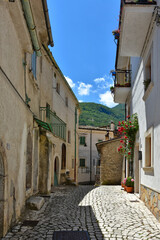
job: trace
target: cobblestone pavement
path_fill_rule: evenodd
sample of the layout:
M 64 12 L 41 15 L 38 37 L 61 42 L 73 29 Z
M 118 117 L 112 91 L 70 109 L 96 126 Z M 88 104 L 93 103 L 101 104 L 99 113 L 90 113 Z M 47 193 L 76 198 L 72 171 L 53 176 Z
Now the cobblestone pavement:
M 60 186 L 61 187 L 54 188 L 50 198 L 46 198 L 46 203 L 39 212 L 29 210 L 25 215 L 25 219 L 38 220 L 38 224 L 34 227 L 24 226 L 20 223 L 11 230 L 4 239 L 10 239 L 14 240 L 21 239 L 46 239 L 51 240 L 53 235 L 54 231 L 67 230 L 76 230 L 80 231 L 84 230 L 89 232 L 91 240 L 121 240 L 128 239 L 126 240 L 151 239 L 156 240 L 160 239 L 160 224 L 139 199 L 133 194 L 127 194 L 126 192 L 122 191 L 120 186 L 103 186 L 95 188 L 91 186 L 68 187 Z

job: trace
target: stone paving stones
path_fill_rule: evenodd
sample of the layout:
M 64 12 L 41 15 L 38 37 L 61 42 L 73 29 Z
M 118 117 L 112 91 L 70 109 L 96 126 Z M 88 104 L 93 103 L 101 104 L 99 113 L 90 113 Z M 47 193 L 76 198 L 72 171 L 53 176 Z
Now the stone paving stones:
M 69 186 L 54 187 L 50 198 L 45 198 L 45 203 L 39 211 L 29 210 L 22 216 L 21 222 L 14 226 L 11 232 L 9 232 L 3 240 L 8 239 L 14 240 L 37 239 L 44 239 L 51 240 L 55 231 L 88 231 L 91 240 L 136 240 L 140 239 L 147 240 L 156 240 L 160 239 L 160 224 L 152 214 L 134 194 L 127 194 L 126 192 L 122 191 L 120 186 L 103 186 L 99 187 L 87 186 L 81 186 L 77 187 Z M 31 220 L 38 221 L 37 226 L 23 226 L 24 220 Z

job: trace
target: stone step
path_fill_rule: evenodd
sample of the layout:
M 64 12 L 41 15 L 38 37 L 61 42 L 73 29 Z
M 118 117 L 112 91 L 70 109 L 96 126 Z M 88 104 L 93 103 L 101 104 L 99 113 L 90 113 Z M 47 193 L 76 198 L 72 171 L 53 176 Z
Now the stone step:
M 35 196 L 33 196 L 29 198 L 26 203 L 27 207 L 32 210 L 37 210 L 41 209 L 41 208 L 43 205 L 45 201 L 43 197 Z

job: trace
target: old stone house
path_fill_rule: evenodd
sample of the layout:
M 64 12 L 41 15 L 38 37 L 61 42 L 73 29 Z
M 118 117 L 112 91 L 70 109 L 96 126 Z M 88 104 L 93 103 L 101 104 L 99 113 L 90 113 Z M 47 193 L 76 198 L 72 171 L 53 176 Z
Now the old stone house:
M 0 237 L 4 236 L 11 225 L 14 224 L 19 217 L 25 206 L 26 199 L 38 193 L 49 193 L 52 185 L 65 181 L 65 175 L 66 171 L 70 173 L 71 178 L 77 181 L 78 151 L 78 120 L 79 108 L 77 99 L 66 81 L 61 71 L 48 48 L 48 45 L 53 46 L 53 42 L 46 0 L 21 0 L 12 1 L 0 0 L 0 31 L 1 35 L 0 40 Z
M 116 72 L 114 90 L 114 101 L 118 103 L 125 103 L 126 107 L 126 114 L 129 115 L 134 113 L 138 113 L 139 129 L 135 144 L 134 163 L 135 191 L 140 194 L 140 198 L 144 201 L 146 205 L 156 217 L 160 221 L 160 172 L 160 163 L 159 159 L 160 153 L 159 141 L 160 137 L 160 118 L 159 109 L 160 95 L 159 91 L 160 87 L 160 83 L 159 79 L 160 71 L 159 65 L 160 57 L 159 53 L 160 49 L 160 1 L 147 1 L 142 0 L 136 1 L 127 0 L 125 1 L 121 1 L 120 20 L 119 24 L 120 34 L 118 38 L 115 71 Z M 125 163 L 126 175 L 127 177 L 129 174 L 128 170 L 129 166 L 127 159 Z
M 78 132 L 79 134 L 79 155 L 78 176 L 78 182 L 81 183 L 95 183 L 96 177 L 96 175 L 99 175 L 100 157 L 96 147 L 97 142 L 101 142 L 114 138 L 115 130 L 115 126 L 113 122 L 111 122 L 111 126 L 105 127 L 82 126 L 79 126 Z

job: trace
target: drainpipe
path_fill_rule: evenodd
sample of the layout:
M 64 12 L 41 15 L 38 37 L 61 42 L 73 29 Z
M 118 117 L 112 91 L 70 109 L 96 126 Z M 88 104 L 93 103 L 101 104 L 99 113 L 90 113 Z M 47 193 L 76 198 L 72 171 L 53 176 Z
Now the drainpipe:
M 41 56 L 42 55 L 41 52 L 40 46 L 38 40 L 37 34 L 36 31 L 36 27 L 34 23 L 33 17 L 30 4 L 29 1 L 30 0 L 21 0 L 22 6 L 24 13 L 24 14 L 26 21 L 30 34 L 31 39 L 33 46 L 34 49 L 37 55 L 37 56 Z
M 90 184 L 92 180 L 92 131 L 91 129 L 90 136 Z
M 76 182 L 76 155 L 77 151 L 76 144 L 77 140 L 76 142 L 76 132 L 77 118 L 77 109 L 75 106 L 75 160 L 74 173 L 74 179 Z

